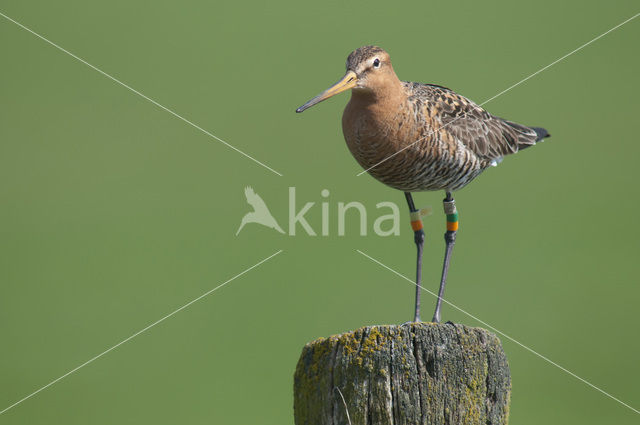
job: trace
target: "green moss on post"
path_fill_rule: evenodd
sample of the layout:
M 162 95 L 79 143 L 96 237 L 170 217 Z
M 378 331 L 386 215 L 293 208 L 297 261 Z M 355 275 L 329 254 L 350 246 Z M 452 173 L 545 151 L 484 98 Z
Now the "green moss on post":
M 329 425 L 348 424 L 346 411 L 336 388 L 344 395 L 353 425 L 377 424 L 459 424 L 488 425 L 507 424 L 510 395 L 510 375 L 507 360 L 498 338 L 486 330 L 451 324 L 415 323 L 399 326 L 373 326 L 311 342 L 304 347 L 294 375 L 294 412 L 296 425 Z

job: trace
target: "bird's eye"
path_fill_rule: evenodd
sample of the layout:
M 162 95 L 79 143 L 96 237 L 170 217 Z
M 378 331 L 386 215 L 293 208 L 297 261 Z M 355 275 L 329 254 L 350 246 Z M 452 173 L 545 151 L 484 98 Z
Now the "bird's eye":
M 375 68 L 379 68 L 380 66 L 380 61 L 377 57 L 375 60 L 374 58 L 373 65 Z

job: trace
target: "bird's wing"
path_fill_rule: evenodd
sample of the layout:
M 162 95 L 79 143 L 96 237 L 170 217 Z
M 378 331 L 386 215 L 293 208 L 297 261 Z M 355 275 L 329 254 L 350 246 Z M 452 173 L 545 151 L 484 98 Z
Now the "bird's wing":
M 248 204 L 252 206 L 255 211 L 268 209 L 265 204 L 261 197 L 252 189 L 253 188 L 249 186 L 245 188 L 245 194 Z
M 433 85 L 414 83 L 405 83 L 410 94 L 410 101 L 421 104 L 425 116 L 437 121 L 443 132 L 446 132 L 465 145 L 482 159 L 492 160 L 514 152 L 536 143 L 537 133 L 532 129 L 494 116 L 470 100 L 444 87 Z

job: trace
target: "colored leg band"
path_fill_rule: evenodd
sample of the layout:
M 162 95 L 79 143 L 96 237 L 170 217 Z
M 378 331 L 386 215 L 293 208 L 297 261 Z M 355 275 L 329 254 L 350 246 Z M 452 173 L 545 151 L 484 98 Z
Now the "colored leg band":
M 455 204 L 455 200 L 451 200 L 451 201 L 444 200 L 443 203 L 445 214 L 449 215 L 450 214 L 455 214 L 457 211 Z
M 449 201 L 444 201 L 444 207 L 446 215 L 447 223 L 447 231 L 457 231 L 459 226 L 458 223 L 458 215 L 454 200 Z
M 412 228 L 414 231 L 418 231 L 423 228 L 423 224 L 421 218 L 421 213 L 418 209 L 418 211 L 412 211 L 410 214 L 411 220 L 411 224 Z
M 415 221 L 411 221 L 411 226 L 414 231 L 414 232 L 423 229 L 423 225 L 422 220 L 419 220 Z

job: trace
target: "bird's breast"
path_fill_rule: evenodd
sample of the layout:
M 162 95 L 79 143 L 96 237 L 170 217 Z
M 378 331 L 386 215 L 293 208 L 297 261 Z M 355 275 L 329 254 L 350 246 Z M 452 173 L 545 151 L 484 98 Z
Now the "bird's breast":
M 403 191 L 432 190 L 457 187 L 454 183 L 461 181 L 459 176 L 473 178 L 479 170 L 476 158 L 461 148 L 454 138 L 440 130 L 440 126 L 422 109 L 413 104 L 385 105 L 381 107 L 375 104 L 358 102 L 352 98 L 345 108 L 342 123 L 344 136 L 348 147 L 357 162 L 375 178 L 390 186 Z
M 415 120 L 411 113 L 405 108 L 362 103 L 352 99 L 347 105 L 343 114 L 342 124 L 345 140 L 353 156 L 364 168 L 368 168 L 401 149 L 413 140 L 417 134 Z

